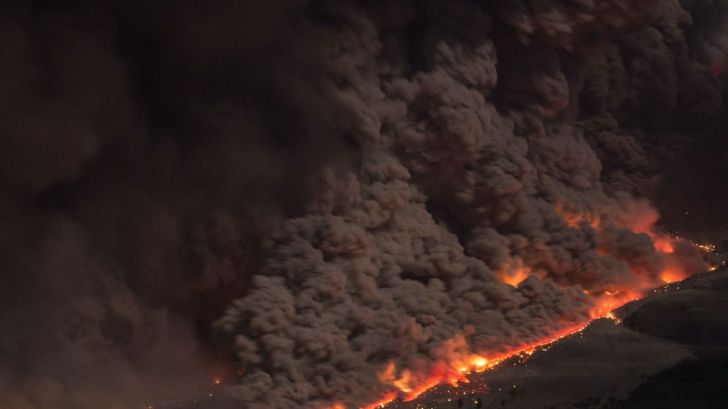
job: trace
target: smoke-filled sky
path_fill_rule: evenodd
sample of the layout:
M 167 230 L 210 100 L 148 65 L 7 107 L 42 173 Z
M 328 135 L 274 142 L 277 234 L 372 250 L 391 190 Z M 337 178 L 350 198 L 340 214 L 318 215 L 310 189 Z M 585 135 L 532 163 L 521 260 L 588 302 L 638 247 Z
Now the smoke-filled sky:
M 700 251 L 686 241 L 728 243 L 728 146 L 723 99 L 728 62 L 728 0 L 714 0 L 268 1 L 213 1 L 5 2 L 0 8 L 0 332 L 0 407 L 12 409 L 130 409 L 192 395 L 216 376 L 224 376 L 238 407 L 265 409 L 359 407 L 387 394 L 406 372 L 412 385 L 468 355 L 505 352 L 589 320 L 606 297 L 633 294 L 708 267 Z

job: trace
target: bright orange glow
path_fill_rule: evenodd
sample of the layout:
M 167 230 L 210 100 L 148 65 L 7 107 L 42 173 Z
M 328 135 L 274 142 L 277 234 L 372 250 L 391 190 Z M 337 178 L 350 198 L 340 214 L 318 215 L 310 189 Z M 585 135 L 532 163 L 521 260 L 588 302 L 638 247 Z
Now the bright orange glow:
M 698 244 L 659 232 L 654 226 L 659 216 L 656 211 L 643 202 L 626 206 L 625 215 L 580 213 L 566 210 L 566 206 L 557 206 L 556 213 L 563 218 L 567 225 L 576 228 L 586 224 L 599 233 L 603 223 L 629 229 L 635 233 L 647 235 L 651 239 L 656 252 L 665 263 L 657 278 L 654 271 L 644 271 L 638 266 L 633 267 L 634 279 L 628 288 L 611 288 L 607 290 L 582 290 L 594 303 L 589 313 L 590 318 L 583 322 L 570 324 L 547 337 L 522 344 L 500 353 L 481 351 L 472 352 L 464 335 L 457 336 L 443 343 L 443 350 L 434 355 L 434 361 L 427 365 L 426 369 L 398 368 L 395 362 L 388 363 L 378 375 L 384 394 L 382 398 L 359 409 L 379 409 L 396 400 L 407 402 L 416 399 L 424 393 L 440 385 L 458 386 L 469 382 L 469 375 L 489 370 L 514 357 L 526 358 L 540 349 L 581 331 L 595 319 L 608 318 L 620 325 L 621 321 L 612 311 L 643 296 L 649 290 L 663 284 L 683 280 L 695 272 L 679 262 L 675 250 L 677 244 L 688 244 L 710 254 L 716 247 L 709 244 Z M 515 257 L 498 275 L 500 282 L 516 287 L 535 272 L 521 260 Z M 597 249 L 601 256 L 609 256 L 609 248 Z M 348 409 L 344 404 L 338 403 L 328 409 Z
M 381 408 L 385 406 L 393 401 L 397 398 L 397 393 L 395 392 L 391 392 L 387 394 L 383 397 L 383 398 L 375 402 L 368 405 L 362 407 L 362 409 L 376 409 Z M 343 409 L 343 404 L 342 407 Z
M 475 356 L 471 361 L 471 367 L 473 367 L 476 371 L 477 372 L 481 372 L 486 369 L 486 368 L 488 364 L 488 359 L 480 356 Z
M 716 251 L 716 245 L 709 243 L 691 243 L 705 253 L 711 253 Z
M 662 237 L 658 236 L 654 233 L 652 233 L 651 236 L 653 240 L 655 248 L 657 251 L 670 254 L 674 252 L 673 239 L 662 236 Z
M 215 378 L 213 381 L 213 384 L 216 385 L 220 385 L 222 382 L 223 381 L 219 378 Z
M 497 275 L 500 281 L 509 285 L 513 287 L 516 287 L 527 278 L 529 274 L 528 270 L 524 268 L 520 268 L 511 273 L 501 274 Z
M 389 384 L 396 387 L 400 391 L 405 393 L 409 393 L 412 389 L 409 384 L 410 384 L 411 372 L 408 370 L 403 370 L 401 376 L 397 377 L 396 374 L 397 369 L 395 364 L 391 361 L 384 370 L 380 373 L 378 377 L 381 383 L 385 384 Z
M 386 393 L 383 398 L 361 408 L 363 409 L 376 409 L 381 408 L 397 399 L 408 402 L 416 399 L 424 393 L 440 385 L 446 384 L 457 386 L 469 382 L 468 375 L 483 372 L 494 368 L 509 359 L 516 357 L 527 357 L 540 349 L 581 331 L 588 326 L 591 321 L 600 318 L 608 318 L 617 323 L 622 322 L 612 313 L 613 309 L 640 298 L 642 294 L 636 291 L 606 291 L 598 295 L 590 294 L 597 301 L 590 313 L 591 320 L 569 326 L 557 331 L 550 336 L 520 345 L 502 353 L 490 354 L 483 353 L 452 357 L 447 361 L 443 361 L 433 364 L 427 374 L 419 374 L 407 369 L 399 371 L 394 363 L 390 362 L 378 376 L 382 384 L 391 386 L 392 390 Z M 330 409 L 348 409 L 342 404 L 337 404 Z
M 432 366 L 430 373 L 414 386 L 408 386 L 404 389 L 396 384 L 406 377 L 408 381 L 412 376 L 412 372 L 405 370 L 400 377 L 396 377 L 396 366 L 390 362 L 380 374 L 380 380 L 396 388 L 398 391 L 390 391 L 382 398 L 372 403 L 362 407 L 362 409 L 376 409 L 381 408 L 397 399 L 408 402 L 416 399 L 424 393 L 439 385 L 448 384 L 455 386 L 469 382 L 468 375 L 473 373 L 482 372 L 496 367 L 508 359 L 519 356 L 529 356 L 539 349 L 584 329 L 589 324 L 587 322 L 568 327 L 556 332 L 553 336 L 538 340 L 518 347 L 506 352 L 492 355 L 488 357 L 480 355 L 471 355 L 465 363 L 458 361 L 456 365 L 441 362 Z M 347 409 L 342 403 L 334 404 L 330 409 Z
M 439 376 L 432 376 L 421 384 L 417 386 L 414 390 L 407 394 L 402 398 L 403 401 L 408 402 L 413 400 L 419 397 L 423 393 L 444 382 Z
M 613 310 L 625 304 L 643 297 L 641 293 L 632 291 L 621 291 L 613 292 L 605 291 L 603 294 L 594 296 L 595 301 L 595 305 L 590 312 L 591 319 L 608 318 L 612 311 Z
M 621 324 L 622 320 L 613 313 L 614 312 L 610 312 L 604 316 L 607 318 L 613 321 L 618 324 Z
M 572 325 L 557 331 L 551 336 L 521 345 L 503 353 L 491 354 L 471 354 L 464 360 L 455 357 L 451 362 L 440 362 L 433 365 L 427 376 L 417 375 L 408 370 L 403 370 L 398 377 L 395 363 L 389 363 L 379 375 L 380 381 L 397 389 L 387 393 L 384 397 L 375 402 L 365 406 L 361 409 L 379 409 L 397 399 L 407 402 L 417 399 L 421 395 L 439 385 L 448 384 L 455 386 L 469 382 L 468 375 L 492 369 L 509 359 L 520 356 L 528 357 L 538 350 L 585 329 L 592 320 Z M 591 313 L 592 319 L 609 318 L 618 324 L 622 322 L 610 311 L 641 297 L 641 293 L 633 292 L 617 291 L 596 296 L 597 302 Z M 344 405 L 339 403 L 331 407 L 331 409 L 347 409 Z
M 518 287 L 531 273 L 531 269 L 525 266 L 522 260 L 518 258 L 514 258 L 496 275 L 500 281 L 513 287 Z
M 675 282 L 680 281 L 686 278 L 685 272 L 674 269 L 666 269 L 660 273 L 660 279 L 666 284 L 674 283 Z

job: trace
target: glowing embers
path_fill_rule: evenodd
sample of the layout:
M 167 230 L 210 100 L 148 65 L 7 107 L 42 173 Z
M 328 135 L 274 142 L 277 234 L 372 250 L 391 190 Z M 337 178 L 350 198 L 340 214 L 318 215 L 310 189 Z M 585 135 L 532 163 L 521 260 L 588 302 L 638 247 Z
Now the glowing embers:
M 440 386 L 455 388 L 470 384 L 469 375 L 486 371 L 494 368 L 506 361 L 514 358 L 522 361 L 528 358 L 536 351 L 542 348 L 547 349 L 549 345 L 583 330 L 589 323 L 585 323 L 565 328 L 557 332 L 553 336 L 529 343 L 505 352 L 488 356 L 479 354 L 466 354 L 462 356 L 456 354 L 448 362 L 442 361 L 433 364 L 425 375 L 408 369 L 398 370 L 394 363 L 389 363 L 379 375 L 379 379 L 382 384 L 390 386 L 393 390 L 388 392 L 381 398 L 374 402 L 361 407 L 360 409 L 377 409 L 382 408 L 395 401 L 409 402 L 416 399 L 424 393 Z M 462 395 L 477 391 L 481 392 L 487 390 L 487 385 L 474 385 L 472 390 L 465 388 L 461 392 L 450 388 L 448 393 L 455 395 Z M 343 403 L 337 403 L 329 409 L 349 409 Z M 460 345 L 458 339 L 451 342 Z
M 603 317 L 611 320 L 616 324 L 621 324 L 622 322 L 622 321 L 619 317 L 614 314 L 614 312 L 610 312 Z
M 222 377 L 218 376 L 213 378 L 205 387 L 201 388 L 194 386 L 188 391 L 191 395 L 181 397 L 176 395 L 172 395 L 172 398 L 167 400 L 147 404 L 142 408 L 147 409 L 175 409 L 185 407 L 198 407 L 203 398 L 212 402 L 214 402 L 217 395 L 216 392 L 219 391 L 222 386 L 225 382 Z M 346 409 L 342 407 L 336 409 Z
M 600 294 L 592 294 L 585 291 L 586 294 L 592 296 L 594 300 L 594 306 L 590 311 L 590 317 L 593 319 L 608 318 L 614 309 L 618 308 L 628 303 L 636 300 L 642 297 L 642 293 L 628 290 L 621 291 L 605 291 Z
M 723 261 L 717 262 L 712 262 L 709 264 L 708 271 L 711 272 L 712 272 L 718 269 L 718 268 L 726 266 L 728 263 L 728 261 L 724 260 Z
M 706 253 L 712 253 L 716 251 L 717 247 L 715 244 L 707 243 L 691 243 L 695 246 L 701 250 Z
M 391 392 L 387 394 L 383 397 L 383 398 L 373 403 L 366 406 L 362 407 L 362 409 L 374 409 L 381 408 L 385 406 L 393 401 L 397 398 L 397 396 L 396 392 Z
M 432 365 L 426 372 L 418 373 L 408 369 L 398 370 L 394 363 L 389 363 L 379 375 L 379 381 L 396 389 L 393 397 L 390 392 L 384 399 L 364 408 L 373 408 L 379 405 L 384 401 L 390 402 L 396 398 L 406 402 L 412 401 L 424 393 L 440 385 L 446 384 L 455 387 L 468 383 L 468 375 L 474 372 L 481 372 L 498 364 L 481 355 L 469 355 L 463 358 L 454 358 L 449 362 L 440 361 Z

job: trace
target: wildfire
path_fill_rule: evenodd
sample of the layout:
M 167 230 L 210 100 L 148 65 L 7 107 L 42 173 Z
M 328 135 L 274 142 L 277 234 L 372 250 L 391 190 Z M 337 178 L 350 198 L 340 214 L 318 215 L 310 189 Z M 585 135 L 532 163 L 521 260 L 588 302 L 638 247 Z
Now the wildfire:
M 622 322 L 623 321 L 612 312 L 611 311 L 603 317 L 611 320 L 617 324 L 621 324 Z
M 382 408 L 393 401 L 397 398 L 397 393 L 395 392 L 391 392 L 387 394 L 381 399 L 373 403 L 363 407 L 362 409 L 375 409 Z M 343 409 L 343 405 L 342 408 Z
M 455 359 L 450 362 L 441 362 L 433 366 L 430 374 L 414 384 L 414 375 L 410 370 L 404 369 L 398 377 L 395 363 L 389 363 L 379 375 L 379 380 L 384 384 L 391 386 L 394 390 L 389 392 L 382 398 L 360 409 L 380 409 L 397 399 L 406 402 L 416 399 L 424 393 L 440 385 L 447 384 L 456 387 L 469 381 L 468 376 L 474 373 L 480 373 L 494 368 L 511 358 L 518 357 L 527 358 L 540 349 L 548 346 L 562 339 L 580 332 L 588 326 L 591 320 L 568 327 L 556 332 L 551 336 L 528 343 L 504 352 L 487 356 L 478 354 L 469 355 L 465 360 Z M 608 318 L 617 323 L 622 322 L 610 310 L 597 317 L 596 311 L 600 311 L 602 307 L 598 307 L 594 314 L 594 318 Z M 628 300 L 628 296 L 622 295 L 613 299 L 609 305 L 617 307 Z M 334 404 L 330 409 L 347 409 L 345 405 L 341 403 Z
M 638 281 L 632 289 L 617 289 L 595 293 L 584 290 L 584 293 L 593 299 L 594 305 L 589 314 L 590 319 L 560 330 L 548 337 L 524 344 L 502 353 L 495 354 L 462 352 L 469 349 L 463 337 L 457 337 L 450 340 L 456 347 L 445 358 L 429 366 L 429 370 L 421 371 L 398 367 L 394 362 L 390 362 L 378 375 L 378 379 L 389 391 L 376 401 L 359 409 L 379 409 L 396 400 L 407 402 L 416 399 L 424 393 L 440 385 L 449 385 L 455 387 L 469 383 L 469 375 L 489 370 L 512 358 L 519 357 L 526 358 L 538 350 L 583 330 L 595 319 L 607 318 L 620 325 L 621 321 L 613 312 L 616 308 L 643 297 L 648 290 L 657 286 L 681 280 L 693 273 L 676 261 L 675 249 L 679 242 L 687 243 L 707 254 L 716 251 L 715 245 L 696 243 L 671 235 L 658 232 L 654 227 L 658 215 L 652 208 L 643 208 L 638 205 L 630 217 L 616 218 L 617 225 L 651 237 L 655 251 L 663 256 L 666 261 L 666 265 L 659 275 L 659 279 L 643 277 L 636 273 Z M 515 259 L 498 274 L 499 280 L 504 283 L 516 287 L 533 273 L 520 259 Z M 597 214 L 581 214 L 567 211 L 562 207 L 557 207 L 556 211 L 564 220 L 567 225 L 575 228 L 587 224 L 597 231 L 606 218 Z M 329 409 L 348 409 L 343 403 L 337 403 Z
M 475 354 L 471 355 L 465 360 L 457 360 L 447 363 L 442 362 L 434 365 L 429 375 L 416 385 L 411 385 L 412 372 L 403 369 L 401 377 L 396 376 L 396 367 L 393 363 L 389 363 L 379 376 L 380 381 L 393 387 L 396 391 L 389 392 L 381 399 L 360 409 L 378 409 L 383 407 L 397 399 L 406 402 L 414 400 L 424 393 L 440 385 L 448 384 L 454 387 L 469 382 L 468 375 L 479 373 L 495 368 L 505 361 L 515 357 L 527 357 L 531 355 L 537 350 L 583 330 L 588 324 L 588 322 L 562 329 L 552 336 L 523 345 L 506 352 L 487 356 Z M 342 403 L 334 404 L 330 409 L 347 409 Z
M 610 315 L 614 309 L 618 308 L 628 303 L 636 300 L 642 297 L 642 293 L 633 291 L 622 291 L 612 292 L 606 291 L 602 294 L 593 296 L 595 300 L 595 305 L 590 312 L 590 316 L 593 320 L 601 318 L 611 318 Z
M 499 274 L 498 277 L 500 281 L 509 285 L 513 287 L 516 287 L 528 277 L 530 272 L 527 268 L 521 267 Z
M 708 243 L 692 243 L 693 245 L 701 250 L 706 253 L 711 253 L 716 251 L 716 245 Z

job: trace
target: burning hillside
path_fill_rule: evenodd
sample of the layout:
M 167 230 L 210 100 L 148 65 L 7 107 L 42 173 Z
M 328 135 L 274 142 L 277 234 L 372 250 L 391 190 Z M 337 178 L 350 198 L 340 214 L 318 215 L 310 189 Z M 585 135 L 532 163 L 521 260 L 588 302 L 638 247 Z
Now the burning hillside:
M 664 286 L 649 293 L 644 299 L 630 304 L 615 313 L 622 318 L 616 321 L 597 320 L 576 336 L 569 337 L 523 358 L 512 360 L 490 372 L 472 377 L 471 382 L 480 388 L 441 389 L 425 396 L 412 405 L 396 404 L 392 406 L 401 409 L 419 408 L 466 409 L 495 407 L 541 409 L 553 407 L 568 409 L 587 407 L 605 409 L 646 408 L 716 408 L 725 406 L 724 382 L 728 375 L 725 365 L 728 356 L 726 348 L 728 329 L 724 313 L 727 272 L 723 269 L 713 273 L 701 274 L 679 283 Z
M 619 180 L 610 180 L 592 141 L 601 149 L 605 137 L 579 123 L 619 114 L 605 109 L 587 116 L 575 103 L 581 93 L 596 93 L 596 76 L 612 78 L 593 61 L 608 54 L 609 44 L 573 49 L 578 41 L 564 40 L 568 27 L 547 41 L 537 40 L 529 25 L 499 25 L 505 4 L 495 13 L 473 3 L 463 3 L 456 7 L 414 6 L 410 9 L 344 7 L 321 11 L 340 24 L 308 27 L 300 38 L 334 40 L 311 48 L 321 48 L 331 96 L 350 111 L 350 120 L 342 124 L 355 141 L 360 153 L 356 166 L 325 170 L 318 183 L 318 192 L 304 216 L 288 219 L 268 245 L 269 257 L 263 272 L 255 277 L 250 292 L 236 301 L 217 325 L 233 335 L 237 356 L 246 373 L 239 388 L 241 399 L 256 407 L 303 407 L 374 408 L 395 400 L 409 401 L 436 385 L 462 383 L 467 374 L 585 327 L 587 323 L 665 283 L 708 269 L 703 253 L 691 243 L 658 233 L 656 211 L 643 195 L 651 187 L 623 172 Z M 666 7 L 650 18 L 665 24 L 635 31 L 628 46 L 648 52 L 665 26 L 678 31 L 676 9 Z M 635 13 L 616 1 L 590 10 L 592 30 L 609 37 L 606 18 Z M 395 34 L 419 23 L 423 41 L 414 45 Z M 709 65 L 701 65 L 707 92 L 713 92 Z M 413 53 L 422 59 L 419 65 L 391 57 Z M 623 131 L 618 128 L 607 138 L 618 141 Z M 637 139 L 624 138 L 647 155 Z M 546 18 L 542 15 L 522 15 L 523 20 Z M 623 101 L 626 107 L 635 102 L 633 94 Z M 574 37 L 587 28 L 580 23 Z
M 570 335 L 656 288 L 718 266 L 726 237 L 725 120 L 726 3 L 712 0 L 480 1 L 222 1 L 207 5 L 111 1 L 90 5 L 60 5 L 18 1 L 0 7 L 0 26 L 7 46 L 0 50 L 2 119 L 6 129 L 0 134 L 0 270 L 8 272 L 7 286 L 1 286 L 0 407 L 15 409 L 112 409 L 171 408 L 210 390 L 225 396 L 227 406 L 257 409 L 368 409 L 407 404 L 430 390 L 489 387 L 471 380 Z
M 630 302 L 641 299 L 653 292 L 654 288 L 644 288 L 608 291 L 598 295 L 587 294 L 594 298 L 594 306 L 589 312 L 590 319 L 579 324 L 556 331 L 545 337 L 514 346 L 507 350 L 496 354 L 486 352 L 472 353 L 465 336 L 459 336 L 444 343 L 443 349 L 449 352 L 426 372 L 414 372 L 410 369 L 398 370 L 395 364 L 390 362 L 378 377 L 379 381 L 393 390 L 361 408 L 374 409 L 386 406 L 396 401 L 403 402 L 410 402 L 419 398 L 422 394 L 444 385 L 449 386 L 444 392 L 449 398 L 487 391 L 488 387 L 480 382 L 476 389 L 461 387 L 471 382 L 471 375 L 481 373 L 497 367 L 505 362 L 515 359 L 527 359 L 535 352 L 582 331 L 594 320 L 606 318 L 620 324 L 622 319 L 617 317 L 613 311 Z M 664 269 L 660 276 L 662 283 L 659 287 L 681 280 L 695 273 L 685 269 L 677 269 L 673 267 Z M 662 239 L 669 246 L 665 254 L 673 254 L 674 243 L 681 243 L 681 239 Z M 693 244 L 689 245 L 710 253 L 715 250 L 714 246 Z M 345 404 L 334 404 L 333 409 L 345 409 Z M 436 391 L 438 395 L 444 391 Z

